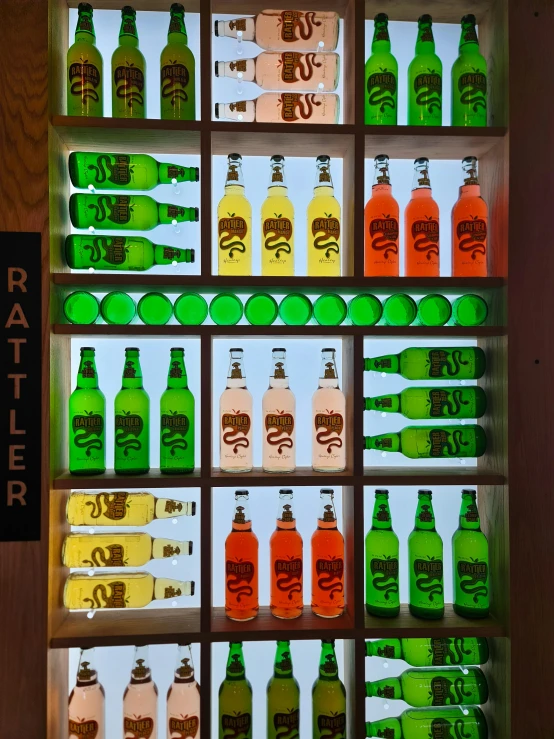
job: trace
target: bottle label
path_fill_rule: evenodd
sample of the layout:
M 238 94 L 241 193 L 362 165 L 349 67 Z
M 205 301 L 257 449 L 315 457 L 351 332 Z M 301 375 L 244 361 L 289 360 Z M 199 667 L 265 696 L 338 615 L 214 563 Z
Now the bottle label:
M 461 705 L 472 702 L 472 691 L 466 689 L 464 677 L 461 675 L 453 680 L 449 680 L 443 677 L 435 677 L 430 680 L 430 688 L 432 699 L 431 705 L 436 706 Z M 475 696 L 477 701 L 479 697 Z
M 459 429 L 452 432 L 440 428 L 430 430 L 428 437 L 429 449 L 429 455 L 431 458 L 446 457 L 461 457 L 474 456 L 471 446 L 469 441 L 464 441 L 464 431 Z
M 69 735 L 70 739 L 74 736 L 80 739 L 96 739 L 99 729 L 98 723 L 94 720 L 79 722 L 69 719 Z
M 431 349 L 428 354 L 428 375 L 430 378 L 446 376 L 455 377 L 462 371 L 462 367 L 466 367 L 470 364 L 469 360 L 462 360 L 463 350 L 455 349 L 451 351 L 443 349 Z
M 324 23 L 320 20 L 316 20 L 317 12 L 304 12 L 292 10 L 286 10 L 281 13 L 280 31 L 281 41 L 288 43 L 294 42 L 300 39 L 305 40 L 311 39 L 314 33 L 314 27 L 321 27 Z
M 310 53 L 304 54 L 297 52 L 282 52 L 280 62 L 281 79 L 283 83 L 289 84 L 293 84 L 300 80 L 309 81 L 314 75 L 314 69 L 323 67 L 323 61 L 316 61 L 316 53 Z
M 416 252 L 420 252 L 429 262 L 433 257 L 438 258 L 439 254 L 439 250 L 438 246 L 439 240 L 439 222 L 431 217 L 426 217 L 425 219 L 417 220 L 412 223 L 411 232 L 414 241 L 412 247 Z
M 130 739 L 150 739 L 154 731 L 154 725 L 155 727 L 154 719 L 150 717 L 142 717 L 138 719 L 134 719 L 126 716 L 124 716 L 124 731 L 130 733 L 131 735 Z
M 459 581 L 459 587 L 463 593 L 472 597 L 473 602 L 477 605 L 479 597 L 486 598 L 488 595 L 488 589 L 485 584 L 488 578 L 488 564 L 484 561 L 470 559 L 470 561 L 464 560 L 458 560 L 456 568 Z
M 96 66 L 90 63 L 72 62 L 68 68 L 68 74 L 70 89 L 70 94 L 80 98 L 84 104 L 88 99 L 98 103 L 100 99 L 99 93 L 95 89 L 99 87 L 101 92 L 101 77 L 100 72 Z
M 395 690 L 393 686 L 385 685 L 386 686 L 381 686 L 377 688 L 377 697 L 388 699 L 395 699 Z M 390 729 L 393 732 L 392 739 L 394 739 L 394 730 Z
M 317 726 L 320 733 L 326 739 L 345 739 L 346 735 L 346 714 L 344 713 L 333 715 L 325 715 L 319 714 L 317 717 Z
M 302 585 L 301 581 L 303 568 L 303 563 L 301 558 L 292 558 L 287 560 L 277 559 L 274 563 L 274 571 L 276 578 L 275 585 L 282 592 L 287 593 L 289 599 L 292 603 L 295 593 L 302 593 Z
M 439 389 L 434 389 L 429 391 L 429 413 L 430 417 L 454 417 L 459 416 L 462 412 L 462 406 L 466 406 L 470 405 L 470 400 L 463 400 L 463 391 L 459 390 L 450 391 Z
M 442 76 L 429 69 L 428 73 L 417 75 L 414 81 L 414 88 L 416 95 L 415 104 L 427 107 L 429 114 L 440 111 L 442 107 Z
M 247 437 L 250 432 L 251 426 L 251 420 L 248 414 L 238 411 L 234 413 L 222 413 L 222 442 L 227 445 L 233 447 L 233 453 L 237 454 L 240 448 L 247 449 L 250 445 L 250 441 Z M 227 432 L 226 429 L 232 429 Z
M 478 654 L 474 654 L 473 650 L 465 648 L 467 643 L 463 637 L 447 638 L 430 639 L 430 652 L 432 656 L 432 666 L 456 665 L 478 663 Z
M 118 544 L 114 544 L 104 547 L 96 547 L 91 550 L 90 560 L 83 559 L 83 566 L 98 567 L 122 567 L 126 566 L 126 563 L 124 555 L 124 548 Z
M 317 587 L 326 594 L 329 599 L 333 600 L 335 595 L 343 592 L 344 562 L 342 558 L 331 558 L 327 559 L 317 559 L 315 567 L 317 578 Z
M 416 586 L 418 590 L 425 594 L 430 602 L 434 602 L 434 596 L 443 594 L 443 561 L 432 557 L 428 559 L 416 559 L 414 562 L 414 571 L 416 578 Z
M 111 155 L 101 154 L 96 159 L 96 165 L 92 164 L 88 165 L 87 169 L 94 173 L 93 177 L 97 184 L 101 184 L 108 180 L 114 184 L 125 185 L 129 184 L 131 181 L 132 168 L 130 166 L 130 155 L 118 154 Z
M 281 254 L 291 254 L 292 248 L 290 242 L 292 237 L 293 227 L 292 223 L 289 218 L 284 218 L 279 214 L 275 214 L 275 218 L 265 219 L 263 223 L 264 248 L 274 254 L 270 260 L 271 263 L 285 261 L 281 258 Z
M 129 411 L 122 414 L 115 414 L 115 445 L 122 450 L 124 455 L 127 457 L 130 451 L 139 452 L 142 448 L 142 442 L 137 438 L 142 434 L 144 426 L 143 419 L 137 414 L 133 414 Z
M 111 520 L 121 520 L 126 517 L 127 509 L 127 501 L 129 494 L 125 492 L 119 492 L 114 494 L 104 493 L 99 493 L 94 496 L 90 496 L 91 500 L 87 500 L 85 507 L 91 507 L 90 517 L 95 520 L 103 516 Z M 102 511 L 102 505 L 106 507 Z M 92 500 L 94 497 L 94 503 Z
M 241 254 L 246 252 L 247 248 L 244 240 L 248 231 L 248 227 L 246 221 L 241 217 L 235 217 L 235 213 L 228 213 L 229 217 L 220 219 L 218 224 L 219 248 L 228 253 L 228 259 L 233 260 L 235 252 Z M 230 172 L 226 180 L 229 181 L 230 176 L 237 173 Z
M 181 718 L 173 717 L 169 717 L 168 724 L 168 730 L 172 739 L 195 739 L 199 730 L 199 718 L 196 716 L 189 716 L 187 715 Z
M 222 737 L 224 739 L 247 739 L 251 734 L 252 722 L 250 713 L 241 713 L 233 716 L 224 713 L 221 718 L 221 728 L 223 732 Z
M 90 457 L 94 450 L 100 451 L 103 447 L 103 441 L 99 438 L 102 434 L 104 430 L 104 420 L 100 414 L 85 411 L 84 415 L 76 415 L 72 417 L 72 423 L 73 437 L 72 441 L 73 445 L 79 449 L 84 449 L 87 457 Z M 88 370 L 85 368 L 81 374 L 84 378 L 90 376 L 84 374 L 86 371 L 92 371 L 92 377 L 95 376 L 94 370 Z M 85 361 L 84 364 L 92 365 L 92 362 Z
M 187 434 L 190 428 L 190 423 L 189 419 L 185 414 L 173 411 L 168 414 L 161 414 L 161 444 L 168 449 L 169 455 L 175 456 L 178 451 L 184 451 L 188 449 L 188 443 L 184 438 Z
M 298 93 L 282 93 L 279 99 L 281 117 L 284 122 L 293 122 L 300 119 L 305 120 L 309 120 L 314 113 L 314 109 L 323 105 L 323 101 L 320 96 L 313 93 L 302 94 Z
M 390 600 L 392 595 L 399 592 L 398 578 L 399 576 L 399 559 L 394 557 L 386 556 L 382 558 L 373 558 L 370 562 L 370 569 L 372 576 L 372 587 L 382 595 L 386 601 Z
M 387 260 L 391 254 L 397 255 L 399 250 L 398 244 L 399 232 L 398 220 L 387 215 L 379 219 L 374 219 L 370 222 L 369 229 L 371 241 L 371 248 L 377 252 L 382 252 L 382 259 Z
M 458 88 L 460 95 L 460 103 L 463 105 L 468 105 L 475 114 L 481 110 L 486 112 L 487 76 L 481 72 L 466 72 L 458 77 Z
M 88 204 L 89 217 L 91 216 L 98 223 L 103 223 L 106 219 L 117 224 L 125 224 L 129 223 L 131 214 L 130 205 L 130 196 L 122 195 L 115 196 L 101 195 L 96 197 L 96 202 L 92 202 Z
M 296 739 L 299 735 L 299 730 L 300 726 L 299 721 L 299 709 L 293 709 L 285 713 L 275 713 L 273 719 L 273 723 L 277 736 L 283 739 Z
M 367 83 L 368 103 L 372 106 L 379 106 L 379 113 L 385 113 L 388 107 L 393 111 L 396 107 L 397 80 L 395 74 L 385 69 L 378 72 L 375 72 L 369 75 Z M 388 32 L 386 32 L 386 40 L 388 40 Z
M 126 584 L 121 581 L 113 581 L 105 584 L 101 583 L 95 586 L 93 589 L 91 598 L 83 598 L 83 603 L 87 607 L 92 609 L 97 608 L 126 608 Z
M 339 243 L 340 235 L 340 221 L 330 214 L 324 213 L 324 217 L 315 218 L 312 222 L 311 230 L 313 239 L 312 244 L 313 248 L 322 252 L 319 262 L 322 263 L 331 261 L 334 262 L 338 256 L 340 251 Z
M 226 590 L 234 596 L 239 605 L 242 598 L 250 596 L 254 593 L 253 588 L 248 584 L 253 580 L 255 573 L 255 567 L 253 562 L 247 561 L 238 561 L 226 560 Z
M 125 246 L 127 241 L 126 237 L 107 237 L 99 236 L 94 238 L 88 243 L 83 245 L 83 249 L 88 253 L 88 260 L 93 264 L 103 260 L 109 264 L 118 265 L 123 264 L 127 258 L 128 252 Z
M 316 434 L 316 442 L 327 447 L 327 453 L 331 454 L 333 447 L 340 448 L 344 444 L 340 436 L 343 432 L 344 424 L 344 420 L 342 414 L 330 412 L 331 413 L 316 413 L 314 419 Z M 317 431 L 323 427 L 324 431 Z
M 124 104 L 130 108 L 137 105 L 144 105 L 144 98 L 142 94 L 145 84 L 144 72 L 140 68 L 133 66 L 118 66 L 114 72 L 114 83 L 116 90 L 116 96 L 124 100 Z
M 171 219 L 185 218 L 186 214 L 186 208 L 182 206 L 178 206 L 173 204 L 169 204 L 166 206 L 167 210 L 167 217 Z
M 163 260 L 178 260 L 182 253 L 178 248 L 168 247 L 164 247 L 163 252 Z
M 475 215 L 474 217 L 460 221 L 456 227 L 457 242 L 456 248 L 473 260 L 477 259 L 479 255 L 486 256 L 487 222 Z
M 464 721 L 460 719 L 457 720 L 454 725 L 444 718 L 436 718 L 431 721 L 429 735 L 431 739 L 456 739 L 468 734 L 464 730 Z M 474 733 L 472 730 L 469 736 Z
M 165 65 L 161 69 L 161 93 L 162 99 L 169 98 L 172 106 L 180 103 L 184 103 L 188 102 L 188 95 L 185 88 L 189 85 L 190 75 L 187 67 L 183 64 L 176 64 Z
M 292 449 L 294 443 L 291 437 L 294 427 L 294 419 L 291 413 L 270 413 L 266 414 L 265 418 L 266 440 L 269 445 L 278 447 L 277 450 L 278 455 L 282 455 L 285 449 Z

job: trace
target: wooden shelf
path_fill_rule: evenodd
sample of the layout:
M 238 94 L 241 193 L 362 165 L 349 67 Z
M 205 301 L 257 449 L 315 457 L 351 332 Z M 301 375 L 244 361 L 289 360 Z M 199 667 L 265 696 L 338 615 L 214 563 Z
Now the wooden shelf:
M 313 471 L 311 467 L 298 467 L 293 473 L 277 474 L 265 472 L 260 468 L 255 468 L 252 472 L 239 474 L 224 472 L 217 468 L 213 470 L 209 485 L 215 486 L 228 486 L 235 483 L 239 488 L 242 480 L 246 485 L 263 486 L 283 485 L 296 486 L 326 485 L 331 486 L 345 486 L 354 484 L 354 478 L 352 472 L 348 471 L 331 473 L 322 473 Z
M 475 636 L 494 637 L 505 636 L 506 632 L 502 624 L 493 617 L 482 619 L 465 619 L 454 613 L 452 604 L 445 604 L 445 613 L 444 618 L 435 620 L 426 620 L 417 618 L 411 615 L 407 604 L 401 604 L 401 610 L 399 616 L 390 619 L 376 617 L 365 613 L 365 638 L 372 638 L 408 637 L 459 636 Z
M 114 469 L 108 469 L 104 474 L 92 476 L 71 475 L 68 471 L 55 478 L 53 482 L 53 489 L 64 490 L 72 489 L 76 490 L 85 489 L 116 488 L 120 489 L 167 488 L 199 487 L 203 481 L 198 470 L 188 475 L 163 475 L 159 470 L 153 469 L 148 474 L 130 476 L 115 474 Z
M 503 485 L 507 480 L 504 475 L 481 470 L 480 468 L 474 467 L 467 468 L 462 466 L 452 467 L 395 467 L 364 467 L 364 475 L 362 483 L 367 486 L 380 485 L 419 486 L 432 485 L 439 486 L 457 485 Z
M 433 159 L 455 160 L 470 155 L 481 157 L 491 150 L 506 135 L 507 129 L 502 127 L 464 128 L 466 127 L 439 126 L 426 127 L 418 126 L 384 126 L 380 127 L 365 127 L 365 157 L 373 159 L 376 155 L 385 153 L 391 158 L 413 158 L 423 156 Z
M 408 21 L 417 22 L 418 17 L 424 13 L 429 13 L 432 17 L 434 23 L 450 23 L 459 24 L 462 14 L 474 14 L 479 25 L 484 16 L 493 4 L 493 0 L 464 0 L 463 9 L 461 9 L 458 0 L 387 0 L 385 4 L 380 0 L 365 0 L 365 18 L 373 20 L 374 16 L 379 12 L 386 12 L 390 21 Z

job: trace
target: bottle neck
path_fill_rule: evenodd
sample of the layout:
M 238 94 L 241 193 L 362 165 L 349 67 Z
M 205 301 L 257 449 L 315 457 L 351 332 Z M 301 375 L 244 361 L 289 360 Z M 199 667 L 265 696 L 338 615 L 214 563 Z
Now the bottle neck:
M 335 360 L 333 352 L 324 352 L 322 354 L 319 378 L 319 388 L 339 388 L 339 383 Z
M 75 34 L 75 42 L 82 41 L 95 45 L 96 41 L 95 32 L 92 16 L 90 13 L 79 13 Z
M 135 18 L 130 16 L 123 16 L 119 36 L 119 45 L 130 46 L 138 48 L 138 44 L 139 44 Z
M 336 661 L 336 657 L 333 644 L 325 643 L 322 646 L 319 668 L 319 679 L 329 681 L 338 681 L 338 666 Z
M 385 355 L 374 358 L 364 359 L 364 369 L 368 371 L 372 370 L 390 374 L 398 373 L 400 366 L 400 355 Z
M 154 264 L 159 265 L 169 265 L 174 262 L 181 263 L 191 261 L 190 256 L 187 259 L 187 250 L 164 245 L 154 245 Z
M 95 356 L 94 352 L 86 352 L 81 355 L 79 368 L 77 376 L 77 382 L 76 387 L 79 389 L 98 389 L 98 379 L 95 364 Z
M 174 676 L 174 682 L 181 684 L 195 682 L 193 662 L 192 661 L 192 655 L 190 645 L 179 645 L 178 658 Z
M 366 722 L 366 737 L 387 737 L 387 739 L 404 739 L 401 724 L 399 720 L 395 718 L 389 718 L 371 722 Z
M 187 389 L 188 387 L 187 375 L 184 360 L 184 351 L 180 350 L 178 351 L 172 350 L 171 353 L 170 368 L 169 366 L 167 389 Z
M 366 641 L 366 656 L 373 656 L 391 659 L 400 659 L 403 657 L 402 653 L 401 640 L 392 638 L 390 639 L 381 639 L 374 641 Z
M 372 53 L 387 52 L 391 52 L 391 45 L 388 28 L 388 22 L 376 21 L 375 23 L 374 32 L 371 49 Z
M 138 353 L 132 353 L 126 352 L 125 364 L 123 372 L 122 383 L 122 388 L 127 389 L 143 389 L 142 373 Z
M 87 687 L 98 684 L 98 676 L 94 666 L 94 648 L 90 649 L 82 649 L 80 656 L 76 682 L 77 687 Z
M 226 669 L 226 680 L 245 680 L 245 668 L 242 648 L 242 644 L 231 644 Z
M 425 23 L 420 25 L 415 48 L 415 54 L 426 54 L 435 53 L 435 45 L 431 23 Z
M 392 531 L 391 517 L 388 498 L 388 494 L 376 493 L 372 519 L 372 530 L 387 530 Z
M 418 499 L 418 504 L 415 519 L 415 530 L 435 531 L 435 520 L 431 496 L 429 495 L 420 495 Z
M 277 641 L 277 649 L 274 664 L 274 678 L 286 678 L 291 679 L 293 676 L 293 668 L 290 650 L 290 642 L 286 641 Z
M 480 520 L 475 493 L 462 493 L 462 500 L 459 519 L 459 528 L 463 530 L 481 531 Z
M 462 24 L 459 46 L 460 53 L 465 52 L 472 52 L 479 51 L 479 45 L 476 27 L 474 23 L 467 22 Z
M 185 22 L 184 14 L 180 13 L 173 13 L 172 11 L 167 38 L 169 44 L 181 44 L 188 45 L 188 39 Z
M 242 167 L 240 161 L 231 161 L 228 165 L 227 178 L 226 176 L 225 187 L 227 193 L 227 187 L 235 187 L 237 186 L 241 188 L 244 195 L 244 183 L 242 171 Z
M 231 356 L 227 379 L 227 388 L 246 388 L 246 379 L 242 356 Z
M 399 433 L 388 433 L 370 437 L 365 437 L 365 449 L 372 449 L 380 451 L 393 452 L 401 452 L 401 438 Z
M 318 519 L 318 529 L 324 529 L 326 530 L 337 529 L 337 525 L 336 514 L 334 504 L 333 495 L 328 493 L 320 493 L 320 513 Z
M 401 681 L 397 678 L 392 677 L 390 678 L 370 682 L 366 682 L 366 697 L 377 697 L 385 699 L 403 699 Z
M 388 413 L 396 413 L 401 412 L 401 398 L 400 394 L 391 394 L 387 395 L 379 396 L 373 398 L 369 397 L 364 398 L 364 410 L 373 410 Z
M 232 524 L 232 531 L 240 531 L 244 532 L 253 530 L 248 508 L 248 497 L 242 496 L 235 499 L 235 511 Z

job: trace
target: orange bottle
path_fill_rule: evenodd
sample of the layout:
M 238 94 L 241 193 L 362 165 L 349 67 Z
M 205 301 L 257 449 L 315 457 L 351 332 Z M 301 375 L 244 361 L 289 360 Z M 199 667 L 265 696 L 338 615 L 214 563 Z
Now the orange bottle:
M 293 494 L 292 490 L 280 490 L 276 529 L 270 539 L 270 562 L 271 570 L 270 605 L 271 613 L 278 618 L 287 619 L 297 618 L 302 614 L 303 606 L 303 545 L 302 538 L 296 529 L 296 521 L 293 514 L 292 505 Z
M 414 160 L 414 177 L 411 198 L 405 210 L 405 276 L 412 277 L 440 277 L 439 260 L 439 209 L 437 203 L 433 200 L 429 172 L 429 160 L 423 157 Z
M 225 611 L 228 618 L 238 621 L 250 620 L 257 616 L 259 607 L 258 598 L 258 540 L 252 529 L 252 525 L 248 509 L 249 493 L 245 490 L 238 490 L 235 494 L 235 513 L 232 525 L 232 530 L 225 540 L 225 581 L 226 585 L 225 600 Z
M 460 187 L 458 200 L 455 204 L 452 211 L 452 277 L 486 277 L 488 273 L 487 268 L 487 252 L 488 208 L 480 193 L 480 187 L 478 179 L 477 158 L 469 156 L 462 160 L 462 167 L 465 173 L 464 184 Z
M 316 532 L 312 535 L 311 544 L 312 596 L 311 606 L 313 613 L 324 618 L 334 618 L 343 614 L 345 601 L 344 596 L 344 540 L 342 534 L 338 531 L 332 489 L 321 489 L 320 494 L 321 503 Z
M 380 155 L 375 158 L 375 173 L 371 196 L 365 207 L 365 276 L 376 276 L 399 277 L 399 207 L 392 195 L 389 172 L 389 158 L 385 155 Z

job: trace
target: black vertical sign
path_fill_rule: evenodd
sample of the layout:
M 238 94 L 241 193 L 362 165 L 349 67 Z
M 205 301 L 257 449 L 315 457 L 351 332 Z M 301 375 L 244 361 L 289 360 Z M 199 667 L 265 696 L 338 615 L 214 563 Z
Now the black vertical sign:
M 41 280 L 41 233 L 0 232 L 0 252 L 2 256 L 3 292 L 3 309 L 2 313 L 3 339 L 3 417 L 2 431 L 3 477 L 0 490 L 0 541 L 35 541 L 40 539 L 41 517 L 41 424 L 43 410 L 41 393 L 42 377 L 41 363 L 42 345 L 41 315 L 42 309 Z

